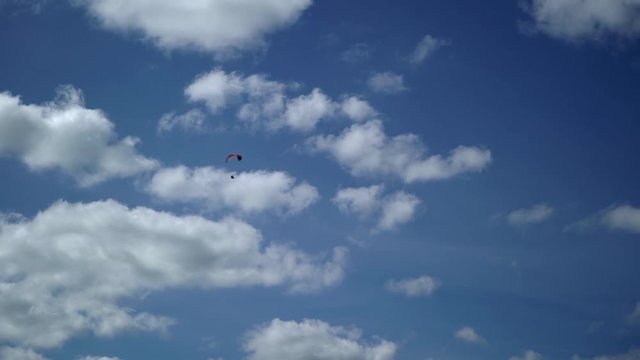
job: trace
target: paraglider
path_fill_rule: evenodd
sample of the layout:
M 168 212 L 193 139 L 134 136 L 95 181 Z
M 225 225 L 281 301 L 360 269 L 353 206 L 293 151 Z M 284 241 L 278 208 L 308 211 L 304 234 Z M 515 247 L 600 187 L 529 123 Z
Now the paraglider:
M 227 155 L 225 159 L 225 162 L 229 162 L 230 160 L 234 160 L 234 159 L 238 161 L 242 161 L 242 155 L 238 153 L 231 153 Z M 235 173 L 231 175 L 231 179 L 235 179 L 236 178 L 236 174 Z

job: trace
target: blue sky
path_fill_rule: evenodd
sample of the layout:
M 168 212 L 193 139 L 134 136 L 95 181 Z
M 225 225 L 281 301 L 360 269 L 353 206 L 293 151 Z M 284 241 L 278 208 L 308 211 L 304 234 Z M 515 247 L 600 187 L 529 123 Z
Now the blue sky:
M 0 272 L 0 356 L 1 360 L 272 359 L 428 360 L 496 359 L 640 360 L 640 187 L 640 123 L 640 51 L 640 5 L 637 1 L 559 0 L 495 1 L 490 6 L 476 1 L 301 0 L 156 2 L 138 0 L 0 1 Z M 242 162 L 223 161 L 228 153 L 242 153 Z

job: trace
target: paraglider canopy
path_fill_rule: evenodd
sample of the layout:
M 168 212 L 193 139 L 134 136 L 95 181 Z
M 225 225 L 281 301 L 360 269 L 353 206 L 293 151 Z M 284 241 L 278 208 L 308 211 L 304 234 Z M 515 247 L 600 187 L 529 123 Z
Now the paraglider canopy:
M 242 159 L 242 155 L 238 153 L 231 153 L 227 155 L 225 161 L 226 162 L 235 158 L 236 159 L 239 161 L 243 160 Z

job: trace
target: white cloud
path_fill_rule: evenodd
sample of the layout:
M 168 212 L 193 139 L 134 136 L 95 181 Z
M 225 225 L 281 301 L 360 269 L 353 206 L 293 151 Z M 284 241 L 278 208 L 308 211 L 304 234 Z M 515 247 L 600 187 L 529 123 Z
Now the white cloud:
M 30 349 L 26 349 L 17 347 L 0 347 L 0 359 L 5 360 L 47 360 L 46 358 L 37 353 Z
M 407 90 L 404 84 L 404 80 L 402 75 L 397 74 L 390 72 L 383 72 L 381 73 L 375 73 L 370 76 L 367 82 L 370 89 L 375 92 L 386 94 L 392 94 L 401 92 Z
M 158 133 L 167 132 L 171 131 L 176 128 L 187 132 L 194 132 L 199 133 L 205 131 L 205 125 L 206 115 L 201 111 L 197 109 L 193 109 L 183 114 L 167 113 L 162 116 L 158 123 L 157 130 Z
M 288 25 L 296 21 L 305 9 L 312 5 L 312 0 L 281 0 L 237 1 L 215 0 L 188 2 L 165 0 L 150 1 L 144 0 L 74 0 L 74 3 L 81 5 L 107 29 L 118 31 L 132 31 L 141 32 L 146 39 L 163 49 L 183 49 L 210 52 L 225 56 L 230 52 L 235 52 L 262 46 L 264 45 L 264 36 Z
M 333 116 L 336 110 L 336 104 L 317 87 L 308 95 L 302 95 L 289 101 L 284 115 L 284 120 L 287 126 L 295 130 L 304 131 L 312 130 L 321 119 Z
M 110 337 L 125 331 L 165 331 L 174 321 L 166 317 L 137 311 L 119 305 L 121 300 L 145 293 L 173 288 L 219 288 L 284 285 L 292 292 L 313 292 L 340 283 L 347 249 L 335 248 L 331 257 L 310 255 L 286 245 L 272 244 L 263 245 L 261 234 L 245 222 L 231 218 L 214 221 L 198 216 L 178 216 L 141 207 L 131 209 L 112 200 L 98 202 L 73 204 L 57 202 L 31 219 L 12 223 L 0 222 L 0 313 L 4 315 L 0 327 L 0 342 L 30 347 L 54 347 L 77 335 L 89 333 L 102 337 Z
M 538 204 L 528 208 L 520 209 L 510 212 L 507 216 L 507 220 L 510 224 L 518 226 L 519 225 L 533 224 L 542 222 L 548 219 L 554 213 L 554 209 L 545 204 Z
M 406 223 L 413 219 L 418 206 L 421 202 L 416 196 L 403 192 L 396 192 L 385 199 L 382 204 L 382 212 L 380 220 L 377 225 L 377 229 L 382 230 L 391 230 L 402 224 Z
M 117 357 L 113 357 L 97 356 L 86 356 L 76 359 L 79 360 L 123 360 Z
M 345 108 L 324 94 L 321 89 L 315 88 L 307 95 L 300 95 L 296 97 L 288 97 L 286 91 L 289 87 L 283 83 L 270 80 L 263 74 L 254 74 L 246 77 L 236 73 L 227 73 L 220 69 L 215 69 L 207 73 L 199 75 L 185 90 L 185 94 L 190 102 L 204 102 L 213 115 L 232 105 L 238 107 L 236 115 L 238 119 L 253 128 L 274 131 L 284 128 L 304 132 L 312 130 L 321 120 L 335 116 L 339 110 L 344 110 L 345 116 L 367 116 L 366 102 L 353 104 L 349 108 Z
M 444 46 L 449 45 L 449 41 L 438 39 L 429 35 L 425 35 L 417 45 L 414 51 L 409 60 L 412 64 L 420 64 L 424 61 L 439 49 Z
M 473 328 L 468 326 L 464 326 L 456 331 L 454 335 L 457 338 L 465 342 L 475 344 L 482 343 L 486 342 Z
M 613 230 L 617 230 L 635 233 L 640 233 L 640 208 L 633 207 L 628 205 L 622 205 L 608 210 L 602 214 L 602 218 L 601 220 L 603 225 Z
M 523 356 L 513 356 L 508 359 L 510 360 L 544 360 L 544 358 L 542 355 L 531 350 L 527 350 L 521 355 Z
M 577 355 L 572 356 L 571 360 L 640 360 L 640 349 L 632 349 L 625 353 L 613 355 L 602 355 L 591 358 L 583 358 Z
M 639 234 L 640 232 L 640 209 L 629 205 L 614 205 L 602 210 L 595 214 L 577 222 L 564 227 L 566 231 L 587 231 L 599 227 L 604 227 L 614 231 L 620 231 Z
M 637 38 L 640 34 L 640 1 L 636 0 L 534 0 L 526 3 L 527 10 L 533 18 L 533 24 L 528 25 L 535 31 L 544 33 L 552 37 L 572 42 L 600 40 L 608 36 L 616 36 L 624 38 Z
M 342 112 L 346 114 L 351 120 L 358 122 L 371 119 L 377 116 L 377 112 L 371 106 L 367 101 L 363 100 L 356 96 L 351 96 L 344 99 L 341 105 Z
M 365 217 L 371 214 L 380 207 L 380 198 L 383 188 L 381 185 L 373 185 L 368 187 L 350 188 L 339 189 L 338 191 L 332 200 L 338 207 L 342 211 L 346 213 L 353 213 L 361 217 Z
M 389 291 L 403 294 L 409 297 L 413 297 L 428 296 L 434 293 L 436 289 L 440 286 L 439 282 L 435 279 L 424 274 L 423 276 L 401 280 L 390 280 L 385 284 L 385 288 Z
M 200 167 L 192 169 L 182 166 L 170 168 L 164 168 L 157 171 L 146 186 L 146 191 L 161 200 L 175 202 L 196 202 L 213 209 L 230 209 L 246 213 L 254 213 L 272 210 L 288 214 L 295 214 L 309 207 L 319 199 L 319 193 L 315 187 L 305 182 L 297 183 L 295 178 L 282 171 L 269 172 L 263 170 L 237 173 L 213 167 Z M 231 179 L 232 173 L 236 179 Z
M 102 111 L 84 108 L 81 91 L 69 86 L 58 89 L 58 97 L 55 102 L 38 105 L 26 105 L 21 102 L 20 98 L 5 92 L 0 94 L 0 155 L 16 156 L 32 170 L 59 169 L 71 176 L 82 186 L 89 186 L 113 178 L 129 177 L 158 167 L 158 162 L 139 154 L 136 149 L 139 140 L 131 136 L 117 141 L 113 125 Z
M 383 339 L 379 340 L 377 344 L 361 342 L 361 332 L 357 329 L 347 329 L 337 326 L 333 326 L 320 320 L 308 319 L 299 322 L 274 319 L 270 323 L 255 329 L 247 334 L 243 347 L 248 354 L 247 360 L 294 360 L 303 359 L 326 360 L 393 360 L 397 346 L 392 342 Z
M 398 177 L 407 183 L 420 182 L 446 179 L 467 172 L 478 172 L 484 169 L 491 161 L 491 151 L 476 147 L 460 146 L 455 149 L 445 158 L 439 155 L 426 156 L 424 146 L 416 134 L 406 134 L 390 137 L 385 134 L 381 121 L 373 120 L 368 122 L 354 124 L 338 135 L 316 136 L 309 139 L 306 146 L 313 152 L 324 152 L 329 154 L 354 176 L 377 175 L 386 175 Z
M 413 219 L 417 208 L 421 202 L 418 198 L 411 194 L 399 191 L 389 195 L 382 196 L 383 189 L 382 185 L 373 185 L 368 187 L 350 188 L 346 188 L 338 190 L 332 201 L 342 212 L 355 214 L 362 219 L 369 217 L 374 214 L 378 214 L 378 219 L 374 231 L 387 230 L 391 230 Z

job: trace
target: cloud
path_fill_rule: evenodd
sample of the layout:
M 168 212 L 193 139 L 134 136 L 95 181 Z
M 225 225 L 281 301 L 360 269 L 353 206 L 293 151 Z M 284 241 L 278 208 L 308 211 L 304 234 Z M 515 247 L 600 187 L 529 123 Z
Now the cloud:
M 303 359 L 326 360 L 393 360 L 397 346 L 392 342 L 382 339 L 375 344 L 371 343 L 365 343 L 361 341 L 361 332 L 357 329 L 347 329 L 337 326 L 333 326 L 323 321 L 312 319 L 306 319 L 300 322 L 275 319 L 268 324 L 258 327 L 247 334 L 243 347 L 248 354 L 247 360 L 294 360 Z
M 353 124 L 338 135 L 315 136 L 309 139 L 306 144 L 308 149 L 313 152 L 328 153 L 354 176 L 379 175 L 386 175 L 400 178 L 406 183 L 421 182 L 446 179 L 467 172 L 479 172 L 488 166 L 491 161 L 491 151 L 476 147 L 466 146 L 460 146 L 455 149 L 446 157 L 439 155 L 426 156 L 424 146 L 416 134 L 406 134 L 390 137 L 385 134 L 381 120 L 372 120 L 364 123 Z
M 320 89 L 316 88 L 306 95 L 300 95 L 296 97 L 289 97 L 286 93 L 291 87 L 283 83 L 271 80 L 264 74 L 256 74 L 245 76 L 234 72 L 228 73 L 220 69 L 215 69 L 207 73 L 199 75 L 185 90 L 185 94 L 191 103 L 204 103 L 212 114 L 216 114 L 231 106 L 237 107 L 236 118 L 252 128 L 274 131 L 286 128 L 294 131 L 307 132 L 313 129 L 321 120 L 330 118 L 342 114 L 352 119 L 357 120 L 370 115 L 374 111 L 366 102 L 356 97 L 349 97 L 341 104 L 333 100 Z
M 533 23 L 525 25 L 535 32 L 541 32 L 551 37 L 571 42 L 600 41 L 607 37 L 636 38 L 640 35 L 640 0 L 613 0 L 609 1 L 593 0 L 534 0 L 526 2 L 525 10 L 533 17 Z
M 577 355 L 572 356 L 571 360 L 636 360 L 640 359 L 640 349 L 630 349 L 627 353 L 612 355 L 602 355 L 591 358 L 583 358 Z
M 402 224 L 406 223 L 413 219 L 417 208 L 421 201 L 414 195 L 403 192 L 396 192 L 385 199 L 382 204 L 382 214 L 377 226 L 377 229 L 382 230 L 391 230 Z
M 319 193 L 315 187 L 305 182 L 298 183 L 295 178 L 282 171 L 271 172 L 263 170 L 237 173 L 214 167 L 200 167 L 191 169 L 183 166 L 168 168 L 162 168 L 156 172 L 146 186 L 145 190 L 155 197 L 164 201 L 183 203 L 195 202 L 212 209 L 229 209 L 245 213 L 254 213 L 272 210 L 287 214 L 295 214 L 314 204 L 319 198 Z M 230 178 L 233 173 L 235 179 Z
M 121 360 L 120 358 L 116 357 L 95 356 L 94 356 L 86 356 L 76 359 L 79 360 Z
M 439 49 L 450 44 L 450 42 L 442 39 L 438 39 L 429 35 L 425 35 L 417 45 L 414 51 L 409 59 L 410 62 L 417 65 L 422 63 L 429 57 Z
M 350 188 L 339 189 L 332 200 L 342 212 L 355 214 L 361 217 L 365 217 L 368 216 L 380 207 L 380 198 L 383 188 L 381 185 L 373 185 L 368 187 Z
M 634 324 L 640 324 L 640 302 L 637 302 L 634 309 L 632 313 L 628 315 L 627 319 L 629 323 Z
M 167 113 L 162 116 L 158 123 L 157 130 L 158 133 L 168 132 L 174 129 L 179 129 L 188 132 L 200 133 L 205 131 L 205 125 L 206 115 L 201 111 L 197 109 L 193 109 L 183 114 Z
M 599 227 L 603 227 L 613 231 L 619 231 L 637 234 L 640 234 L 640 209 L 629 205 L 614 205 L 602 210 L 595 214 L 577 222 L 569 225 L 565 227 L 565 231 L 587 231 Z
M 236 1 L 214 0 L 195 2 L 183 2 L 168 0 L 149 1 L 143 0 L 122 1 L 118 0 L 74 0 L 74 3 L 86 8 L 90 15 L 97 19 L 104 28 L 119 32 L 132 31 L 142 33 L 145 39 L 152 42 L 161 49 L 172 50 L 194 50 L 226 56 L 231 53 L 264 46 L 264 36 L 295 22 L 306 9 L 312 4 L 312 0 L 282 0 Z
M 302 95 L 289 101 L 284 114 L 284 120 L 287 126 L 295 130 L 304 131 L 312 130 L 321 119 L 333 116 L 336 110 L 336 106 L 333 101 L 320 90 L 316 88 L 308 95 Z
M 157 161 L 139 154 L 136 149 L 139 140 L 131 136 L 118 141 L 113 125 L 102 111 L 85 108 L 81 92 L 70 86 L 65 86 L 58 89 L 57 99 L 53 102 L 40 105 L 27 105 L 22 103 L 20 98 L 5 92 L 0 94 L 0 156 L 14 156 L 27 165 L 29 169 L 36 171 L 50 169 L 58 169 L 71 176 L 82 186 L 90 186 L 114 178 L 130 177 L 154 169 L 159 165 Z
M 542 355 L 531 350 L 527 350 L 521 355 L 523 356 L 513 356 L 508 359 L 510 360 L 544 360 L 544 358 Z
M 365 43 L 358 43 L 351 46 L 341 54 L 341 59 L 346 62 L 354 64 L 362 62 L 369 59 L 371 55 L 372 50 L 370 46 Z
M 553 215 L 554 209 L 545 204 L 538 204 L 529 208 L 525 208 L 512 211 L 507 216 L 507 221 L 511 224 L 515 226 L 530 224 L 534 224 L 542 222 L 546 220 Z
M 404 80 L 402 75 L 397 74 L 390 72 L 384 72 L 380 73 L 375 73 L 370 76 L 367 82 L 368 85 L 371 90 L 378 93 L 389 94 L 393 94 L 405 91 L 407 89 L 404 84 Z
M 409 297 L 415 297 L 428 296 L 434 293 L 436 289 L 441 285 L 436 279 L 426 275 L 420 276 L 420 277 L 401 280 L 390 280 L 385 284 L 385 288 L 389 291 L 403 294 Z
M 485 341 L 473 328 L 468 326 L 464 326 L 456 331 L 454 335 L 457 338 L 467 343 L 474 344 L 485 343 Z
M 615 207 L 604 212 L 601 219 L 602 224 L 612 230 L 616 230 L 634 233 L 640 233 L 640 208 L 633 207 L 628 205 L 623 205 Z
M 214 221 L 198 216 L 179 216 L 142 207 L 129 208 L 113 200 L 75 204 L 59 201 L 29 220 L 0 223 L 0 313 L 4 315 L 0 327 L 0 342 L 21 346 L 42 348 L 58 346 L 74 336 L 90 333 L 100 337 L 110 337 L 126 331 L 143 331 L 164 332 L 173 324 L 173 320 L 163 316 L 133 310 L 120 305 L 121 300 L 156 291 L 177 288 L 200 288 L 207 289 L 258 286 L 286 286 L 290 292 L 313 292 L 337 284 L 342 280 L 346 249 L 339 247 L 334 249 L 332 256 L 313 256 L 287 245 L 277 244 L 264 244 L 260 233 L 245 222 L 232 218 Z
M 30 349 L 26 349 L 17 347 L 0 347 L 0 359 L 5 360 L 47 360 L 46 358 L 37 353 Z
M 369 103 L 356 96 L 351 96 L 344 99 L 341 105 L 341 109 L 348 117 L 354 121 L 359 122 L 371 119 L 378 115 L 377 113 Z
M 411 194 L 399 191 L 389 195 L 382 196 L 383 189 L 382 185 L 373 185 L 368 187 L 350 188 L 346 188 L 338 190 L 332 201 L 342 212 L 347 213 L 354 214 L 363 219 L 370 217 L 371 215 L 376 214 L 378 218 L 374 231 L 385 230 L 391 230 L 413 219 L 417 208 L 421 202 L 418 198 Z

